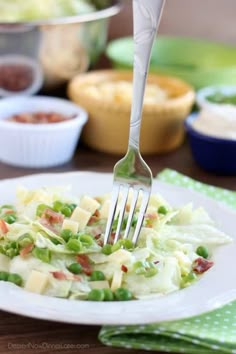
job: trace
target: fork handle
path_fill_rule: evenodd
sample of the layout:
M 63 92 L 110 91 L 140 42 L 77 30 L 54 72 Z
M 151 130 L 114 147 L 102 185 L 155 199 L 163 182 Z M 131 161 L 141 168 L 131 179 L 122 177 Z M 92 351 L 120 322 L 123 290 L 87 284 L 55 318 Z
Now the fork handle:
M 133 80 L 133 97 L 132 102 L 130 123 L 129 144 L 128 142 L 129 147 L 139 151 L 140 130 L 142 115 L 143 103 L 146 80 L 149 66 L 151 51 L 161 16 L 165 0 L 133 0 L 133 21 L 134 43 L 134 57 Z

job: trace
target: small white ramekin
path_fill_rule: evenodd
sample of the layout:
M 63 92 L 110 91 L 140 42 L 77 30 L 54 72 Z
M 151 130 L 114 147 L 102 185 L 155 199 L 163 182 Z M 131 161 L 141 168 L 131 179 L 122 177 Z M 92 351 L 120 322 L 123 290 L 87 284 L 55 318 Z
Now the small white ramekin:
M 5 163 L 15 166 L 33 168 L 45 168 L 60 165 L 67 162 L 72 158 L 78 143 L 82 129 L 88 118 L 87 112 L 77 105 L 65 99 L 43 96 L 16 96 L 0 100 L 0 160 Z M 33 124 L 13 122 L 6 120 L 13 115 L 26 112 L 56 112 L 64 115 L 68 118 L 72 116 L 75 117 L 59 123 L 39 124 Z
M 14 55 L 10 54 L 12 55 L 1 55 L 0 58 L 0 65 L 6 64 L 7 65 L 23 65 L 27 67 L 32 70 L 33 74 L 32 82 L 28 87 L 23 90 L 14 92 L 15 91 L 10 91 L 1 87 L 0 88 L 0 96 L 5 97 L 7 97 L 19 95 L 32 95 L 38 92 L 41 87 L 42 87 L 43 83 L 43 73 L 39 63 L 34 59 L 32 58 L 20 55 Z
M 236 86 L 234 85 L 216 85 L 214 86 L 208 86 L 201 89 L 197 91 L 196 96 L 196 102 L 199 108 L 210 108 L 218 106 L 229 105 L 227 104 L 219 103 L 215 103 L 208 100 L 207 97 L 213 95 L 217 93 L 220 93 L 224 95 L 229 95 L 236 94 Z

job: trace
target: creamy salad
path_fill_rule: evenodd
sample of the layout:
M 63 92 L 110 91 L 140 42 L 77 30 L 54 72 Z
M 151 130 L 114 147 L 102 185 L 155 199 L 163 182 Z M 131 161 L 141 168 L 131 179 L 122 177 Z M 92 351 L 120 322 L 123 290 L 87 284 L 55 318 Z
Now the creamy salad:
M 152 195 L 150 200 L 137 246 L 130 239 L 136 224 L 140 202 L 138 201 L 130 233 L 130 238 L 122 240 L 122 231 L 120 240 L 115 244 L 109 243 L 103 246 L 103 238 L 110 205 L 110 194 L 94 197 L 86 195 L 77 197 L 66 188 L 54 187 L 29 190 L 20 186 L 16 192 L 16 203 L 0 206 L 0 280 L 13 283 L 29 291 L 40 294 L 68 299 L 100 301 L 143 299 L 161 296 L 189 286 L 198 279 L 214 265 L 213 257 L 215 248 L 231 241 L 231 238 L 217 228 L 205 210 L 201 207 L 194 209 L 191 203 L 177 208 L 173 207 L 160 195 Z M 117 214 L 112 227 L 111 240 L 116 228 L 118 216 Z M 129 207 L 128 205 L 121 230 L 125 229 Z M 129 195 L 129 204 L 133 196 Z

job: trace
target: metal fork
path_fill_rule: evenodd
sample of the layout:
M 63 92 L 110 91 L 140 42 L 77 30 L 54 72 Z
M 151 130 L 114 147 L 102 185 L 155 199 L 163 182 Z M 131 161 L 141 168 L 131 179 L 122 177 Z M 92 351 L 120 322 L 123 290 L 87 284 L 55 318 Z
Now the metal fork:
M 161 15 L 165 0 L 133 0 L 134 48 L 133 90 L 133 95 L 131 111 L 129 140 L 128 143 L 128 149 L 125 157 L 118 161 L 114 167 L 113 174 L 113 186 L 109 214 L 104 237 L 104 244 L 109 242 L 112 226 L 116 215 L 118 215 L 118 221 L 113 242 L 116 243 L 120 235 L 126 209 L 129 192 L 133 191 L 126 227 L 122 239 L 128 238 L 134 214 L 136 210 L 138 199 L 141 198 L 141 202 L 136 225 L 132 238 L 132 242 L 136 244 L 139 236 L 143 221 L 150 197 L 152 184 L 152 172 L 140 155 L 139 147 L 140 131 L 144 94 L 152 47 Z

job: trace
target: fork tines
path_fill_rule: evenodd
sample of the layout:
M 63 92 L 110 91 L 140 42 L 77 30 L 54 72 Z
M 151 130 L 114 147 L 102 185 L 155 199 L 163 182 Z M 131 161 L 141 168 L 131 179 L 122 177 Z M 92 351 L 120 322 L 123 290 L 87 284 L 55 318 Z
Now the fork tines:
M 140 185 L 136 186 L 132 186 L 128 184 L 121 184 L 117 182 L 114 182 L 112 192 L 111 199 L 111 203 L 104 238 L 104 245 L 107 243 L 116 243 L 119 238 L 125 239 L 129 237 L 132 241 L 135 246 L 142 228 L 143 221 L 148 204 L 150 196 L 150 188 L 140 187 Z M 111 238 L 111 234 L 113 223 L 116 218 L 118 218 L 117 227 L 116 225 L 115 235 Z M 133 234 L 130 234 L 132 223 L 136 224 Z M 133 219 L 137 212 L 137 220 Z M 125 222 L 127 222 L 123 231 L 124 222 Z M 130 199 L 130 205 L 128 202 Z M 121 234 L 122 230 L 123 232 L 122 236 Z

